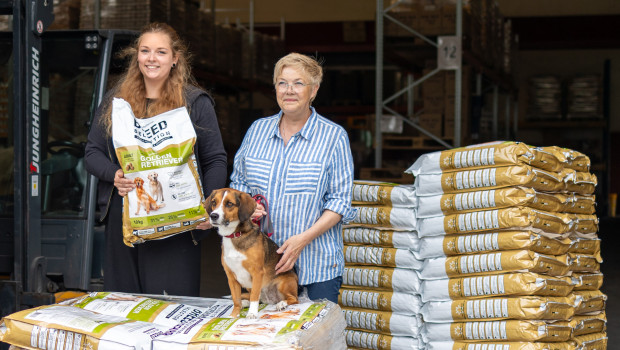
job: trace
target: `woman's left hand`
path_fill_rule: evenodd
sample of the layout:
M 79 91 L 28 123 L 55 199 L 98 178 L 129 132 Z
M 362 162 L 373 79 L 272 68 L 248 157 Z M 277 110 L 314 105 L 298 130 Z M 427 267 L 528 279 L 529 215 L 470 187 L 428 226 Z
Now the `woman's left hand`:
M 202 230 L 206 230 L 211 228 L 213 227 L 210 222 L 208 218 L 206 221 L 201 223 L 198 225 L 197 225 L 196 229 Z
M 302 233 L 293 236 L 286 240 L 281 247 L 277 251 L 278 254 L 283 254 L 281 259 L 275 267 L 276 271 L 276 274 L 287 272 L 293 268 L 301 252 L 308 243 L 306 236 Z

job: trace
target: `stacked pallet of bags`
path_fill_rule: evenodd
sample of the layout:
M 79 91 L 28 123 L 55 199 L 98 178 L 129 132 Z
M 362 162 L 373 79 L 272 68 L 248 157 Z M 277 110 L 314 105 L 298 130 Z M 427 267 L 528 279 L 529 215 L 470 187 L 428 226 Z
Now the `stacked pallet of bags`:
M 428 350 L 481 349 L 523 350 L 552 349 L 605 349 L 607 344 L 605 306 L 606 297 L 600 290 L 603 277 L 600 271 L 600 241 L 597 237 L 598 219 L 594 213 L 596 177 L 589 173 L 590 158 L 575 151 L 553 147 L 537 148 L 514 142 L 497 142 L 426 154 L 420 157 L 407 171 L 414 175 L 417 200 L 417 230 L 420 240 L 416 257 L 425 260 L 420 270 L 423 326 L 420 334 Z
M 422 261 L 416 258 L 413 252 L 417 248 L 419 240 L 415 231 L 416 220 L 415 213 L 416 199 L 412 185 L 400 185 L 366 181 L 355 181 L 353 189 L 353 204 L 357 211 L 356 218 L 348 225 L 343 228 L 345 267 L 339 301 L 347 321 L 346 338 L 349 349 L 374 349 L 389 350 L 422 349 L 420 334 L 422 324 L 420 314 L 421 300 L 419 295 L 420 281 L 416 271 L 422 267 Z
M 257 319 L 245 318 L 246 308 L 240 318 L 231 318 L 232 301 L 223 299 L 187 298 L 193 305 L 189 305 L 183 300 L 165 300 L 154 297 L 121 293 L 96 292 L 57 304 L 28 309 L 4 317 L 0 323 L 0 341 L 10 344 L 15 348 L 41 349 L 158 350 L 210 349 L 227 350 L 262 349 L 292 350 L 313 349 L 346 349 L 342 334 L 346 326 L 339 305 L 328 301 L 314 303 L 310 301 L 288 306 L 285 310 L 278 311 L 275 305 L 260 305 Z

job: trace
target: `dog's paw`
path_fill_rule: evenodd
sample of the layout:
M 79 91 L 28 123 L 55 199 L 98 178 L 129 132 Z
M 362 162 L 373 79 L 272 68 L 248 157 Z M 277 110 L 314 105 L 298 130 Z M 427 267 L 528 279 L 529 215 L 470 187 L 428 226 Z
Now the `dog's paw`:
M 248 312 L 246 316 L 247 319 L 256 319 L 258 318 L 258 314 L 253 312 Z
M 288 304 L 284 299 L 276 304 L 276 307 L 277 311 L 281 311 L 285 309 L 288 305 Z
M 241 302 L 242 308 L 245 308 L 250 306 L 250 304 L 249 300 L 243 299 Z

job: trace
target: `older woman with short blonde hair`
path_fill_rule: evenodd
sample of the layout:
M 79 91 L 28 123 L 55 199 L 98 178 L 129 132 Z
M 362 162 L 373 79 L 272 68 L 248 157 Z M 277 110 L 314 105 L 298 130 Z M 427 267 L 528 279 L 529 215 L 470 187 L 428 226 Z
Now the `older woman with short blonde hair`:
M 274 232 L 272 238 L 280 247 L 281 259 L 276 268 L 277 274 L 296 268 L 300 285 L 306 288 L 310 299 L 327 299 L 337 303 L 344 267 L 342 224 L 354 219 L 355 211 L 351 205 L 351 195 L 353 180 L 353 161 L 347 133 L 342 127 L 318 114 L 311 104 L 318 92 L 323 76 L 321 65 L 314 58 L 298 53 L 291 53 L 280 59 L 275 66 L 273 80 L 278 104 L 281 110 L 278 114 L 255 121 L 249 129 L 235 157 L 230 186 L 253 195 L 260 194 L 267 198 Z M 260 207 L 255 214 L 265 215 L 264 208 Z

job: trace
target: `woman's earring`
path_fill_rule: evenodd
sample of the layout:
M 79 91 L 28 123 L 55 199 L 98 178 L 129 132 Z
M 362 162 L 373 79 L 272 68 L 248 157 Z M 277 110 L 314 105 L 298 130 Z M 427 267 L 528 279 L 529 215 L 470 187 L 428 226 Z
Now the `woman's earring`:
M 176 63 L 173 63 L 172 66 L 172 68 L 175 68 L 176 67 Z

